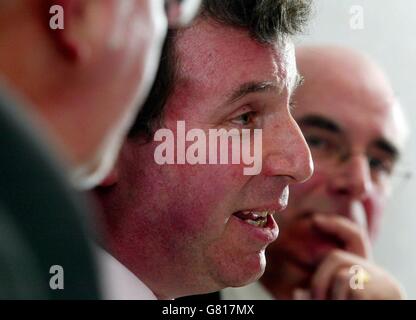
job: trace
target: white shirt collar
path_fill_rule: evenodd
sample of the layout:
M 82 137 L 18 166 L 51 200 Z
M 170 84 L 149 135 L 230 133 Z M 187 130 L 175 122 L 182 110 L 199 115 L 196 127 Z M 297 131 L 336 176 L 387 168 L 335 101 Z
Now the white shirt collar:
M 157 300 L 157 299 L 153 292 L 129 270 L 110 254 L 104 250 L 96 246 L 96 251 L 98 262 L 98 266 L 100 274 L 100 281 L 104 300 Z
M 274 300 L 273 296 L 262 286 L 260 282 L 257 281 L 248 285 L 244 287 L 232 288 L 226 288 L 221 291 L 221 299 L 224 300 Z

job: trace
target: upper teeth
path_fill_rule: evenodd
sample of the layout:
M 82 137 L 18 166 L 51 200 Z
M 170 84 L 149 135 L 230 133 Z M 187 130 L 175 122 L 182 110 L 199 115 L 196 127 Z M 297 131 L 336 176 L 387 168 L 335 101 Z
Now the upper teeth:
M 266 218 L 268 214 L 269 215 L 272 215 L 276 212 L 274 211 L 264 210 L 266 211 L 243 211 L 242 213 L 246 215 L 252 214 L 255 219 L 258 218 Z

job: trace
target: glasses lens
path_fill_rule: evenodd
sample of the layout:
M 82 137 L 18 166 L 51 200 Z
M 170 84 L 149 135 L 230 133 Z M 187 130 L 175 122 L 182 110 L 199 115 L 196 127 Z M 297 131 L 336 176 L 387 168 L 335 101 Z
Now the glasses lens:
M 399 163 L 394 170 L 391 176 L 391 180 L 392 190 L 394 192 L 400 192 L 407 188 L 409 184 L 413 177 L 414 173 L 410 168 L 409 166 L 403 163 Z

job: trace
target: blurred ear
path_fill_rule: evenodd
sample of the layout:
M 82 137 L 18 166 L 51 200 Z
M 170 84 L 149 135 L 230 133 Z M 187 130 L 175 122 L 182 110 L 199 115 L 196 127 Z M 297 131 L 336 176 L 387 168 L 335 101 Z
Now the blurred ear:
M 100 28 L 105 20 L 105 14 L 109 12 L 103 9 L 110 7 L 112 1 L 104 0 L 48 0 L 49 8 L 49 30 L 59 50 L 64 56 L 72 62 L 82 63 L 89 60 L 94 50 L 94 45 L 97 45 L 97 32 Z M 58 12 L 63 12 L 63 28 L 52 28 L 51 25 L 56 24 L 57 16 Z

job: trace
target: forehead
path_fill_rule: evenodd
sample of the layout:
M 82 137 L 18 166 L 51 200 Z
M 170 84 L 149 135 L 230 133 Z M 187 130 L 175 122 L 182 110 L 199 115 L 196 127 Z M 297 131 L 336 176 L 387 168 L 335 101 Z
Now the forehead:
M 276 81 L 282 88 L 289 87 L 296 79 L 297 73 L 293 45 L 288 40 L 280 45 L 263 45 L 252 39 L 246 30 L 241 30 L 217 23 L 209 19 L 199 19 L 194 26 L 179 33 L 176 44 L 176 52 L 179 63 L 179 77 L 191 84 L 200 97 L 203 93 L 212 94 L 210 98 L 212 99 L 225 93 L 242 83 L 252 81 Z
M 300 71 L 305 78 L 305 84 L 298 91 L 295 98 L 299 106 L 294 113 L 295 118 L 299 119 L 309 115 L 319 115 L 332 121 L 339 126 L 350 140 L 368 144 L 379 139 L 385 139 L 401 150 L 405 141 L 405 124 L 400 107 L 390 87 L 382 76 L 370 69 L 362 69 L 355 72 L 351 71 L 347 74 L 341 72 L 345 70 L 331 70 L 327 71 L 323 67 L 321 73 L 306 67 Z

